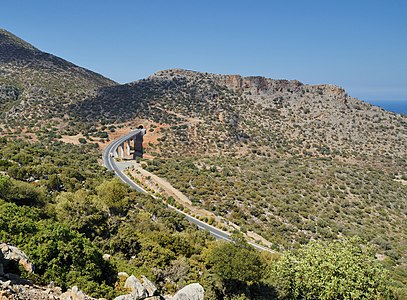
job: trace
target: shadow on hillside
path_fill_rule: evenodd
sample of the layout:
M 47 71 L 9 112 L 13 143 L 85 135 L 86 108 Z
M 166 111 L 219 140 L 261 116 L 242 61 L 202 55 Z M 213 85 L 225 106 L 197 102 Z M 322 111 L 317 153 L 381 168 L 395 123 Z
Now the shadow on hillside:
M 157 103 L 163 98 L 166 91 L 171 90 L 176 91 L 180 82 L 166 81 L 161 81 L 145 79 L 129 84 L 100 88 L 95 96 L 69 106 L 70 115 L 82 122 L 92 122 L 99 121 L 106 124 L 119 123 L 130 121 L 139 118 L 143 118 L 152 120 L 158 123 L 173 123 L 174 115 L 163 113 L 163 110 L 154 107 L 152 104 Z

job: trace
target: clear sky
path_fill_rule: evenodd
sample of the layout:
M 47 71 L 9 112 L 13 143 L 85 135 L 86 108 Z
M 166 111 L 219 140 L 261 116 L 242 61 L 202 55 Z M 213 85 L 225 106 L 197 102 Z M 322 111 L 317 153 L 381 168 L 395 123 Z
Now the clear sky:
M 258 75 L 281 79 L 296 79 L 308 84 L 331 83 L 344 87 L 349 94 L 363 100 L 405 100 L 407 106 L 407 0 L 401 0 L 199 0 L 48 0 L 2 0 L 0 4 L 0 26 L 31 43 L 38 48 L 95 71 L 121 83 L 129 82 L 148 76 L 156 71 L 171 68 L 183 68 L 206 72 L 227 74 Z

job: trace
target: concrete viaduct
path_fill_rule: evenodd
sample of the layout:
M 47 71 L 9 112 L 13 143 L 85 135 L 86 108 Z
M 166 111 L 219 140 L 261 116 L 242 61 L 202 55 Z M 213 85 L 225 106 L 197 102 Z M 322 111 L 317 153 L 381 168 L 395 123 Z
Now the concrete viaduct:
M 123 158 L 127 156 L 131 156 L 131 148 L 133 142 L 133 159 L 136 159 L 138 157 L 142 158 L 143 156 L 143 145 L 142 147 L 143 139 L 144 134 L 145 136 L 146 130 L 144 129 L 138 129 L 133 131 L 132 131 L 124 137 L 126 138 L 124 139 L 120 139 L 120 143 L 113 148 L 111 154 L 112 155 L 116 158 Z

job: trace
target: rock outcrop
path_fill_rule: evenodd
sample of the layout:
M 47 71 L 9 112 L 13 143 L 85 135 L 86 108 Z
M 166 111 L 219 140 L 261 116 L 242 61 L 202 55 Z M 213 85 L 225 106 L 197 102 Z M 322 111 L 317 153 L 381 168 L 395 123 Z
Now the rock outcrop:
M 130 275 L 126 280 L 124 287 L 130 290 L 131 293 L 119 296 L 114 299 L 117 300 L 161 300 L 204 300 L 204 290 L 202 286 L 198 283 L 194 283 L 186 286 L 177 292 L 173 297 L 169 296 L 163 296 L 159 295 L 158 291 L 154 284 L 144 276 L 141 277 L 142 281 L 138 280 L 134 275 Z M 124 273 L 120 273 L 121 275 L 126 274 Z
M 35 285 L 30 281 L 25 279 L 21 279 L 17 273 L 19 265 L 29 272 L 33 272 L 34 268 L 26 254 L 16 247 L 5 243 L 0 243 L 0 300 L 94 300 L 98 300 L 87 295 L 76 286 L 74 286 L 63 293 L 60 287 L 56 287 L 51 283 L 45 287 Z M 116 297 L 115 300 L 162 300 L 166 299 L 179 300 L 203 300 L 204 291 L 201 285 L 197 283 L 191 284 L 183 288 L 172 297 L 164 297 L 159 294 L 156 286 L 145 276 L 141 276 L 141 281 L 133 275 L 130 276 L 124 272 L 120 272 L 117 277 L 126 278 L 124 288 L 128 289 L 130 293 Z
M 14 272 L 18 271 L 18 264 L 22 267 L 28 272 L 33 272 L 33 267 L 27 255 L 22 251 L 16 247 L 9 245 L 5 243 L 0 243 L 0 276 L 3 276 L 8 279 L 17 279 L 16 276 L 18 277 Z
M 142 283 L 146 290 L 149 297 L 151 297 L 156 296 L 158 291 L 156 287 L 149 279 L 144 276 L 141 276 L 142 280 L 143 283 Z
M 0 300 L 97 300 L 97 299 L 87 296 L 84 292 L 80 290 L 75 286 L 62 294 L 61 288 L 48 286 L 49 287 L 42 287 L 30 284 L 25 284 L 13 282 L 11 280 L 5 281 L 0 280 Z
M 128 277 L 125 283 L 124 287 L 130 290 L 131 290 L 131 294 L 130 294 L 132 298 L 128 298 L 131 299 L 137 300 L 146 298 L 149 296 L 147 292 L 147 290 L 143 285 L 140 280 L 138 280 L 134 275 L 130 275 L 132 276 Z
M 35 285 L 29 280 L 20 278 L 19 273 L 19 265 L 27 271 L 27 272 L 32 273 L 34 268 L 27 255 L 22 251 L 16 247 L 5 243 L 0 243 L 0 300 L 96 300 L 96 299 L 88 296 L 75 286 L 64 293 L 63 294 L 61 288 L 55 286 L 51 283 L 48 287 L 43 287 Z

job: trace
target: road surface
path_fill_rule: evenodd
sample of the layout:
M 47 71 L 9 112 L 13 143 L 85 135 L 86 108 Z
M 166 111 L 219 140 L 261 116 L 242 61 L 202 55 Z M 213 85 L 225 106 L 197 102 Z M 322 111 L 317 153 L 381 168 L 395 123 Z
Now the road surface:
M 107 169 L 115 172 L 118 177 L 132 188 L 138 191 L 143 193 L 148 194 L 148 192 L 129 178 L 117 165 L 114 157 L 114 153 L 118 147 L 122 143 L 137 132 L 137 130 L 132 132 L 115 140 L 108 145 L 103 152 L 103 162 Z M 184 215 L 187 220 L 194 224 L 199 228 L 203 230 L 206 230 L 217 239 L 221 239 L 227 241 L 232 241 L 229 233 L 219 229 L 204 222 L 170 205 L 168 207 Z M 259 250 L 267 251 L 272 252 L 270 249 L 254 243 L 247 242 L 255 248 Z

